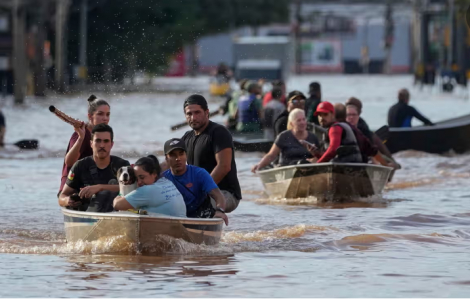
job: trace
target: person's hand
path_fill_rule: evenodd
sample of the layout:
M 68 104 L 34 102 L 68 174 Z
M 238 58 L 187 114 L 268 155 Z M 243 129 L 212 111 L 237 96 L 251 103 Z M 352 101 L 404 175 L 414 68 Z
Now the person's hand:
M 257 165 L 253 165 L 251 169 L 252 172 L 255 173 L 256 173 L 256 170 L 257 172 L 259 168 L 259 164 L 255 164 Z
M 74 200 L 69 196 L 67 200 L 67 202 L 66 206 L 69 207 L 77 207 L 81 205 L 81 201 L 76 201 Z
M 307 158 L 306 160 L 311 163 L 316 163 L 318 159 L 315 157 L 311 158 Z
M 226 214 L 219 211 L 216 211 L 215 216 L 214 214 L 214 218 L 222 218 L 227 226 L 228 226 L 228 218 Z
M 310 144 L 306 142 L 302 142 L 302 143 L 310 153 L 314 156 L 319 155 L 320 153 L 320 151 L 318 147 L 315 146 L 317 145 L 310 145 Z
M 79 138 L 83 140 L 85 137 L 86 127 L 85 123 L 82 122 L 82 124 L 80 127 L 76 127 L 74 126 L 75 133 L 76 132 L 79 136 Z
M 79 195 L 82 198 L 90 198 L 95 194 L 101 191 L 101 186 L 99 185 L 96 185 L 92 186 L 87 186 L 81 189 Z

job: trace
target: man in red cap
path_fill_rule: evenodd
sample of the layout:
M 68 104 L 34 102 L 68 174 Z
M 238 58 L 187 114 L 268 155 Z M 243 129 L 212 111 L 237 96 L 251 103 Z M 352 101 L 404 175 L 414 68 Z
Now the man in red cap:
M 317 162 L 318 163 L 328 162 L 361 163 L 362 159 L 361 153 L 354 133 L 348 124 L 336 121 L 335 116 L 335 110 L 333 105 L 329 102 L 322 102 L 318 105 L 314 115 L 318 117 L 319 122 L 321 126 L 328 129 L 327 135 L 325 139 L 326 152 L 322 156 Z

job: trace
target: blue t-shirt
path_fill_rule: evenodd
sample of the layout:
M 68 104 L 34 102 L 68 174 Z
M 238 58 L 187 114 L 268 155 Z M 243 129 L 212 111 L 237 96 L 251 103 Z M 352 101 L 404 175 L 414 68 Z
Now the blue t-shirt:
M 151 185 L 146 185 L 138 188 L 125 196 L 126 200 L 136 209 L 143 209 L 149 212 L 158 213 L 178 217 L 186 217 L 186 206 L 183 198 L 181 194 L 172 182 L 163 177 Z
M 172 182 L 183 196 L 186 205 L 187 213 L 189 214 L 197 210 L 198 207 L 203 203 L 206 198 L 207 194 L 218 187 L 210 175 L 205 169 L 191 165 L 187 165 L 187 170 L 183 175 L 179 176 L 173 175 L 170 169 L 166 170 L 163 174 L 163 176 Z

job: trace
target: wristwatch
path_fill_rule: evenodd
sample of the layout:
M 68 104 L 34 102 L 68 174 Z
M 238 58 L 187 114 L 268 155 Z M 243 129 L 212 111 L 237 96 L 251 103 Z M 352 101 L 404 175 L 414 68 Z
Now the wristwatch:
M 216 211 L 219 211 L 225 214 L 225 210 L 219 207 L 218 208 L 217 206 Z

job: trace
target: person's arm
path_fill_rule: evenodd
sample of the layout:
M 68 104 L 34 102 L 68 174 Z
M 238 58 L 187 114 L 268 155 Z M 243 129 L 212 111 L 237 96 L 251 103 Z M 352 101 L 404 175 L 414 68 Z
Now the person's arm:
M 209 192 L 210 197 L 211 197 L 215 200 L 217 208 L 221 208 L 221 209 L 225 210 L 225 198 L 222 193 L 221 193 L 219 188 L 216 188 Z M 214 218 L 222 218 L 224 221 L 227 226 L 229 222 L 228 220 L 228 216 L 225 213 L 220 211 L 216 211 Z
M 114 209 L 119 211 L 133 209 L 135 208 L 127 201 L 125 197 L 121 196 L 118 196 L 114 199 L 113 204 Z
M 260 162 L 252 167 L 251 171 L 254 173 L 259 169 L 264 167 L 268 165 L 274 161 L 279 155 L 281 151 L 281 149 L 275 144 L 273 144 L 273 145 L 268 153 L 262 158 Z
M 220 181 L 231 171 L 231 166 L 233 155 L 233 141 L 232 136 L 228 130 L 224 127 L 220 127 L 213 131 L 212 140 L 212 147 L 215 157 L 217 164 L 210 174 L 217 185 Z
M 374 143 L 375 147 L 376 146 L 380 153 L 381 153 L 393 160 L 392 154 L 391 153 L 381 139 L 374 133 L 372 136 Z
M 112 185 L 98 184 L 100 185 L 87 186 L 81 189 L 79 195 L 80 197 L 85 198 L 90 198 L 95 194 L 99 192 L 107 190 L 108 191 L 115 192 L 119 192 L 119 185 Z
M 64 207 L 75 207 L 80 205 L 81 203 L 80 201 L 76 201 L 69 199 L 71 198 L 69 197 L 77 191 L 66 184 L 65 184 L 63 189 L 58 199 L 59 206 Z
M 384 159 L 380 153 L 377 153 L 376 155 L 372 157 L 373 160 L 378 162 L 379 163 L 384 166 L 391 166 L 390 163 L 389 163 Z
M 216 153 L 215 156 L 217 163 L 216 167 L 215 167 L 211 173 L 211 176 L 217 185 L 231 170 L 232 152 L 232 148 L 226 148 Z
M 79 191 L 81 186 L 83 186 L 83 182 L 81 176 L 82 171 L 81 170 L 81 166 L 78 160 L 71 168 L 67 176 L 67 179 L 65 183 L 62 191 L 59 197 L 59 205 L 64 207 L 67 206 L 78 206 L 80 203 L 76 201 L 70 200 L 70 196 L 75 193 Z
M 418 112 L 414 107 L 411 107 L 413 112 L 413 116 L 415 117 L 424 123 L 425 125 L 432 126 L 434 125 L 431 121 Z
M 343 129 L 341 126 L 333 126 L 329 131 L 330 144 L 327 150 L 317 162 L 318 163 L 322 163 L 331 161 L 336 155 L 337 150 L 341 144 Z
M 150 186 L 142 186 L 131 192 L 125 196 L 118 196 L 114 199 L 113 203 L 113 207 L 117 210 L 138 209 L 143 206 L 147 206 L 150 201 L 152 201 L 151 196 L 156 197 L 155 192 L 148 192 L 147 188 Z M 156 200 L 151 203 L 156 204 Z
M 216 203 L 216 207 L 221 208 L 225 210 L 226 205 L 225 198 L 221 192 L 219 188 L 215 188 L 209 192 L 210 197 L 214 199 Z
M 73 145 L 68 152 L 65 157 L 65 163 L 67 167 L 72 167 L 76 161 L 78 161 L 79 158 L 81 153 L 80 152 L 85 136 L 86 125 L 84 124 L 79 128 L 74 127 L 74 129 L 77 134 L 78 135 L 76 139 L 74 138 L 69 142 L 73 143 Z

